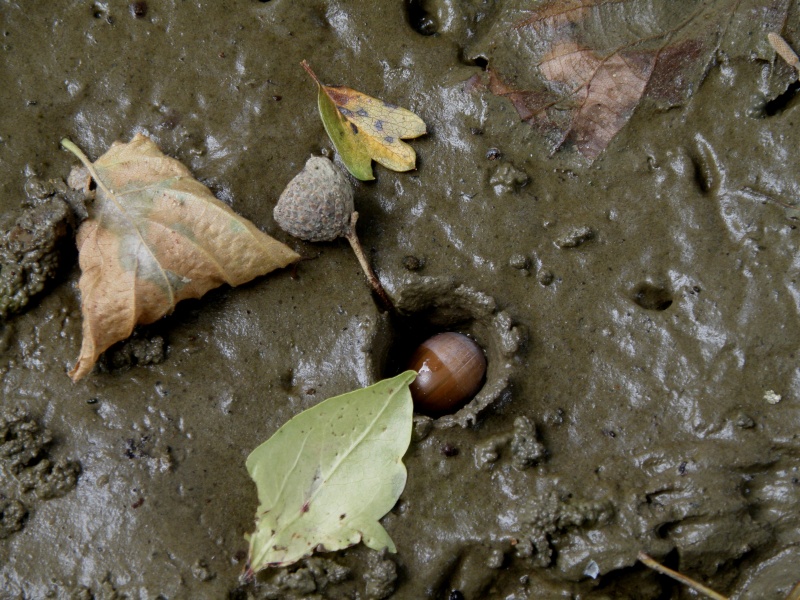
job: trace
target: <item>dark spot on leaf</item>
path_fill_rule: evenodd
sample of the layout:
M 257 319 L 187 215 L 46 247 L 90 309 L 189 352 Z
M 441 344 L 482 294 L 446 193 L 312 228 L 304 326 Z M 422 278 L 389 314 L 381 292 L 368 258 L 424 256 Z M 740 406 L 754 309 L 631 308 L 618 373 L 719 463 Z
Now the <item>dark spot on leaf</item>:
M 358 115 L 362 117 L 367 117 L 369 116 L 366 110 L 362 108 L 355 113 Z
M 307 500 L 303 505 L 301 509 L 301 513 L 305 513 L 309 511 L 309 503 Z
M 382 131 L 383 129 L 383 121 L 381 120 L 376 120 L 374 124 L 374 127 L 376 131 Z
M 353 115 L 352 111 L 342 106 L 337 106 L 338 109 L 341 114 L 347 117 L 352 117 Z
M 346 518 L 346 514 L 344 513 L 339 516 L 340 521 L 341 520 L 342 520 Z
M 394 138 L 391 136 L 385 136 L 384 139 L 387 143 L 391 143 L 390 144 L 394 142 Z
M 359 132 L 358 128 L 354 123 L 350 123 L 350 126 L 354 134 L 358 134 Z

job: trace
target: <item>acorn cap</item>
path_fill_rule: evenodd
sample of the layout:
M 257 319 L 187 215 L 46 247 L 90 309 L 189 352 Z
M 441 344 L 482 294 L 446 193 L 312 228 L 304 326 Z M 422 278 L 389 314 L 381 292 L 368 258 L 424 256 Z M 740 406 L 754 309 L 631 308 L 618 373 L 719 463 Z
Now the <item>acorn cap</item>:
M 350 230 L 351 215 L 354 211 L 353 188 L 342 172 L 327 158 L 311 156 L 304 167 L 289 183 L 281 194 L 273 212 L 275 220 L 281 228 L 295 237 L 312 242 L 331 241 L 339 237 L 346 236 Z

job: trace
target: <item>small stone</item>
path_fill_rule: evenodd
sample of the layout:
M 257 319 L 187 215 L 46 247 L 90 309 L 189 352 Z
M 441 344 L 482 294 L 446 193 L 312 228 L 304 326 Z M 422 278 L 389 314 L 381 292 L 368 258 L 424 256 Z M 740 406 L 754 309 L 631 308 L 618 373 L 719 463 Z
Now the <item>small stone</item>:
M 202 559 L 198 559 L 192 567 L 192 573 L 195 578 L 201 581 L 210 581 L 217 575 L 210 570 L 206 562 Z
M 501 151 L 497 148 L 492 147 L 487 151 L 486 156 L 487 159 L 492 161 L 497 160 L 502 157 L 502 155 Z
M 405 269 L 409 271 L 414 272 L 421 270 L 425 264 L 425 260 L 421 258 L 412 255 L 408 255 L 403 258 L 402 262 Z
M 491 569 L 499 569 L 503 566 L 505 559 L 505 555 L 500 549 L 496 548 L 492 549 L 487 558 L 486 562 L 486 566 Z
M 544 286 L 548 286 L 553 283 L 555 277 L 552 271 L 548 269 L 544 268 L 539 270 L 537 274 L 537 279 L 540 284 Z
M 772 390 L 766 390 L 763 397 L 766 402 L 773 405 L 778 404 L 783 397 Z
M 497 195 L 511 193 L 526 185 L 530 179 L 527 174 L 510 163 L 503 163 L 498 166 L 490 178 L 490 183 Z
M 513 254 L 509 259 L 509 266 L 515 269 L 521 270 L 526 269 L 530 266 L 530 262 L 528 258 L 522 254 Z
M 739 413 L 736 418 L 735 422 L 736 426 L 742 429 L 750 429 L 755 427 L 755 421 L 748 415 L 744 413 Z
M 574 248 L 579 246 L 585 242 L 594 238 L 595 234 L 594 230 L 588 226 L 580 226 L 568 231 L 558 238 L 556 239 L 555 243 L 558 247 L 563 249 L 570 248 Z
M 586 567 L 583 574 L 594 579 L 598 577 L 600 573 L 600 569 L 598 564 L 594 560 L 590 560 Z
M 291 180 L 282 193 L 274 210 L 274 217 L 279 226 L 290 234 L 303 240 L 313 242 L 332 241 L 349 233 L 351 225 L 351 215 L 354 211 L 353 189 L 346 177 L 331 161 L 325 158 L 312 156 L 301 171 Z

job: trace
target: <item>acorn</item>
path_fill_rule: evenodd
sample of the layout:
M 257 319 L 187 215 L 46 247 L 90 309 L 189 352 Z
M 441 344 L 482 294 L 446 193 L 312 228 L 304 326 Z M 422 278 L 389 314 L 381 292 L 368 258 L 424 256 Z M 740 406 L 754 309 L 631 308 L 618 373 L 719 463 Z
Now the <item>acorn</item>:
M 445 332 L 434 336 L 425 341 L 416 349 L 408 363 L 408 368 L 418 372 L 417 379 L 409 386 L 415 406 L 418 411 L 433 416 L 439 416 L 455 412 L 473 398 L 482 386 L 486 372 L 487 362 L 483 350 L 470 338 L 463 334 L 452 332 Z
M 332 241 L 349 233 L 351 225 L 351 215 L 354 211 L 354 199 L 352 186 L 340 170 L 327 158 L 312 156 L 306 163 L 304 167 L 289 183 L 281 194 L 273 212 L 275 220 L 282 229 L 294 236 L 309 242 L 319 242 Z
M 273 212 L 274 219 L 282 229 L 294 236 L 309 242 L 320 242 L 331 241 L 344 236 L 349 242 L 373 289 L 387 310 L 395 312 L 393 304 L 371 267 L 356 234 L 357 213 L 354 209 L 353 190 L 352 186 L 341 170 L 326 158 L 311 156 L 301 171 L 289 183 L 281 194 Z

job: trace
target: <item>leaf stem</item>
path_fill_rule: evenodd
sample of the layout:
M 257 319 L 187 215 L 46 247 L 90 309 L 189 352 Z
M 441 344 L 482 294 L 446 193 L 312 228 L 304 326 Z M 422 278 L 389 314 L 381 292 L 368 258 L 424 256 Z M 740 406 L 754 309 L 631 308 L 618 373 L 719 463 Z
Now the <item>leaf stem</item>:
M 300 62 L 301 65 L 317 84 L 320 88 L 322 85 L 318 78 L 311 68 L 307 61 L 305 59 Z
M 60 143 L 62 147 L 63 147 L 75 155 L 87 168 L 91 167 L 92 163 L 79 147 L 67 138 L 63 138 Z
M 714 600 L 729 600 L 728 598 L 690 578 L 682 574 L 660 564 L 644 552 L 639 552 L 638 559 L 648 567 L 660 573 L 668 576 L 686 585 L 705 596 Z
M 372 268 L 357 236 L 356 229 L 356 225 L 358 218 L 358 212 L 354 211 L 351 215 L 351 220 L 349 232 L 345 236 L 351 245 L 362 268 L 366 275 L 369 282 L 382 304 L 384 309 L 391 313 L 396 313 L 396 309 L 393 303 Z

